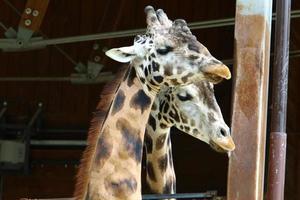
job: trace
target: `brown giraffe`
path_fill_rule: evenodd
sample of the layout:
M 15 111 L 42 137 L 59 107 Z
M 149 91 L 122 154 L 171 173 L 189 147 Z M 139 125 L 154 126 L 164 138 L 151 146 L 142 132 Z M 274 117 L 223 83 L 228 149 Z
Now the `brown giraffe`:
M 147 31 L 145 35 L 135 37 L 133 46 L 129 47 L 116 48 L 108 51 L 106 55 L 119 62 L 130 62 L 126 75 L 116 80 L 116 85 L 112 85 L 101 94 L 102 99 L 98 106 L 99 110 L 94 118 L 90 131 L 88 141 L 88 146 L 83 156 L 83 160 L 79 171 L 75 194 L 76 200 L 136 200 L 141 199 L 141 162 L 144 133 L 154 98 L 162 86 L 171 86 L 187 84 L 197 80 L 210 80 L 214 81 L 230 77 L 229 69 L 223 64 L 212 56 L 204 46 L 196 40 L 188 28 L 184 20 L 176 20 L 172 23 L 161 9 L 156 11 L 150 5 L 144 9 L 147 16 Z
M 180 130 L 192 136 L 209 144 L 215 150 L 221 152 L 230 152 L 234 150 L 235 146 L 230 134 L 230 130 L 224 121 L 222 114 L 214 95 L 213 84 L 205 81 L 185 86 L 180 86 L 172 88 L 167 88 L 161 89 L 154 102 L 152 108 L 146 129 L 144 142 L 146 151 L 146 180 L 152 192 L 162 194 L 172 194 L 176 192 L 176 178 L 173 163 L 170 130 L 173 125 Z

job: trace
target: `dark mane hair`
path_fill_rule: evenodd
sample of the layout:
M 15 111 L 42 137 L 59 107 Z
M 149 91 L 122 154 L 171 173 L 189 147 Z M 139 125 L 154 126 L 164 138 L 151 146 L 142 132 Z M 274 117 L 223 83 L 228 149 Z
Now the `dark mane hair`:
M 88 133 L 87 146 L 83 153 L 81 161 L 78 172 L 76 178 L 76 184 L 75 188 L 74 195 L 75 200 L 82 200 L 87 190 L 89 177 L 91 164 L 97 143 L 97 139 L 101 133 L 102 127 L 108 114 L 110 109 L 116 93 L 119 89 L 120 85 L 124 78 L 129 73 L 127 73 L 130 69 L 129 65 L 125 66 L 125 65 L 119 68 L 121 69 L 117 73 L 115 79 L 105 85 L 100 95 L 100 100 L 94 113 Z

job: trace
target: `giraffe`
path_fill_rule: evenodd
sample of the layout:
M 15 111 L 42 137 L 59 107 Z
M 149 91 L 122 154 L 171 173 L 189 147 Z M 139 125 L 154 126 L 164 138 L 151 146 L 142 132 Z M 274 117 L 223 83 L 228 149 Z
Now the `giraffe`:
M 129 63 L 129 67 L 122 69 L 116 80 L 103 89 L 98 106 L 89 131 L 88 144 L 83 156 L 77 177 L 77 182 L 74 195 L 76 200 L 134 200 L 141 199 L 141 162 L 144 133 L 153 102 L 161 87 L 165 87 L 188 84 L 200 80 L 206 80 L 215 81 L 230 78 L 230 71 L 225 65 L 212 56 L 206 48 L 193 36 L 184 20 L 180 19 L 171 22 L 161 8 L 155 12 L 154 7 L 148 6 L 145 9 L 146 14 L 147 30 L 145 35 L 136 36 L 132 46 L 116 48 L 107 51 L 106 55 L 118 62 Z
M 230 134 L 229 128 L 224 121 L 222 114 L 214 95 L 213 84 L 206 81 L 202 81 L 197 83 L 184 86 L 180 86 L 172 88 L 161 89 L 153 104 L 146 129 L 144 141 L 146 153 L 146 180 L 149 187 L 152 192 L 162 194 L 172 194 L 176 192 L 176 178 L 173 164 L 170 129 L 173 126 L 186 133 L 209 144 L 215 150 L 219 152 L 230 152 L 234 150 L 235 146 Z

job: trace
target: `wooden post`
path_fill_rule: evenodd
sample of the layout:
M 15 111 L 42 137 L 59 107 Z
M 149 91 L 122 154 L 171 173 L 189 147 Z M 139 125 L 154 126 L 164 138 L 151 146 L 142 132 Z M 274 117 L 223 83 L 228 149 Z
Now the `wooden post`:
M 236 145 L 236 149 L 232 154 L 229 161 L 228 178 L 227 199 L 232 200 L 263 200 L 263 194 L 264 173 L 265 157 L 266 128 L 267 116 L 268 89 L 269 67 L 270 43 L 272 8 L 272 0 L 237 0 L 235 26 L 235 61 L 233 75 L 234 79 L 232 115 L 232 135 Z

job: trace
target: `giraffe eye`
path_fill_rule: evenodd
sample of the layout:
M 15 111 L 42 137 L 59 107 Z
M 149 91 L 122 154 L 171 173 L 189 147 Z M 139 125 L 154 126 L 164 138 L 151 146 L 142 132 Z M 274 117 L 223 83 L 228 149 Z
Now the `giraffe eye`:
M 193 97 L 189 94 L 187 93 L 188 94 L 184 95 L 177 94 L 177 97 L 180 99 L 178 100 L 185 101 L 192 100 Z
M 168 53 L 173 50 L 173 47 L 169 46 L 164 46 L 166 47 L 160 48 L 156 50 L 158 54 L 162 55 L 166 55 Z

